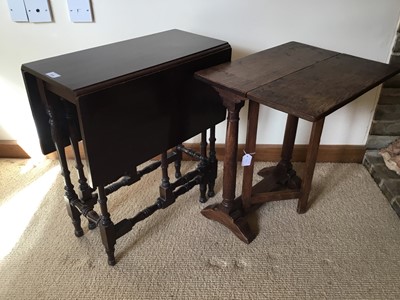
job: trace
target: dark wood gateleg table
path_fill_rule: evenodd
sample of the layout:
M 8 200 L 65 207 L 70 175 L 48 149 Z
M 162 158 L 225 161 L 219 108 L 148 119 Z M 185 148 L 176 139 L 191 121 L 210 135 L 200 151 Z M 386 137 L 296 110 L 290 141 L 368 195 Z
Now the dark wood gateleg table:
M 296 42 L 291 42 L 230 62 L 196 72 L 196 78 L 209 84 L 219 93 L 228 112 L 223 178 L 223 199 L 221 203 L 206 207 L 201 213 L 208 218 L 220 222 L 234 233 L 242 241 L 250 243 L 255 237 L 245 218 L 247 212 L 255 209 L 265 202 L 298 198 L 297 213 L 306 212 L 319 145 L 325 117 L 400 72 L 400 68 L 385 64 L 327 50 Z M 264 179 L 252 187 L 253 173 L 253 162 L 244 168 L 241 196 L 235 198 L 235 183 L 237 163 L 239 112 L 246 100 L 249 100 L 248 122 L 245 153 L 256 153 L 256 137 L 257 133 L 259 105 L 265 105 L 288 114 L 280 162 L 274 167 L 262 169 L 259 173 Z M 312 128 L 307 153 L 304 172 L 302 178 L 298 176 L 292 166 L 291 160 L 299 118 L 312 122 Z M 268 128 L 262 130 L 268 133 Z
M 171 30 L 155 34 L 50 58 L 22 65 L 22 71 L 43 154 L 57 151 L 65 183 L 65 197 L 68 213 L 72 220 L 76 236 L 82 236 L 84 232 L 81 226 L 81 215 L 88 220 L 89 230 L 99 226 L 103 244 L 108 256 L 108 263 L 113 266 L 116 262 L 114 253 L 117 239 L 131 230 L 135 224 L 153 214 L 156 210 L 168 207 L 181 195 L 195 186 L 200 185 L 200 201 L 204 202 L 214 194 L 214 185 L 217 174 L 217 162 L 215 152 L 215 125 L 225 119 L 226 111 L 217 93 L 207 85 L 194 79 L 193 72 L 231 60 L 231 46 L 226 42 L 178 30 Z M 108 195 L 122 187 L 136 183 L 142 176 L 160 167 L 162 171 L 159 197 L 155 203 L 132 217 L 114 223 L 107 207 Z M 72 144 L 79 180 L 77 193 L 72 183 L 65 148 Z M 180 173 L 180 164 L 183 152 L 199 161 L 196 169 L 184 175 Z M 201 133 L 200 153 L 185 147 L 181 143 Z M 89 168 L 85 174 L 78 146 L 81 139 Z M 170 182 L 167 168 L 170 163 L 174 163 L 176 170 L 176 182 Z M 161 160 L 153 162 L 138 171 L 138 166 L 161 154 Z M 208 154 L 206 132 L 210 132 Z M 94 209 L 97 202 L 100 209 L 99 213 Z

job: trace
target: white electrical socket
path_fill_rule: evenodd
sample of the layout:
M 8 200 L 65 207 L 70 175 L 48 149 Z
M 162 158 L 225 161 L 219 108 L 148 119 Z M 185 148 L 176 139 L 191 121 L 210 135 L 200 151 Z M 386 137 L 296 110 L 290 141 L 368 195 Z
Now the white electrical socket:
M 19 22 L 28 22 L 29 20 L 26 11 L 25 7 L 24 0 L 8 0 L 8 4 L 12 21 Z
M 52 22 L 52 19 L 50 9 L 48 2 L 48 0 L 24 0 L 26 9 L 29 19 L 30 22 Z
M 70 19 L 73 22 L 93 22 L 92 12 L 91 7 L 90 0 L 68 0 L 68 7 L 69 11 Z

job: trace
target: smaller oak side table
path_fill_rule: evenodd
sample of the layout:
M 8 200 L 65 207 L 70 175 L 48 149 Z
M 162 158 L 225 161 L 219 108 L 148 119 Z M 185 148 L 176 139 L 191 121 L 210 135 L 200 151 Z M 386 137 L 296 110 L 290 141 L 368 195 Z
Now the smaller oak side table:
M 206 207 L 202 212 L 205 217 L 222 223 L 244 242 L 249 243 L 254 239 L 255 235 L 250 229 L 245 218 L 246 213 L 259 207 L 264 202 L 298 198 L 298 213 L 306 212 L 316 160 L 325 118 L 327 116 L 398 73 L 400 69 L 393 66 L 327 50 L 296 42 L 290 42 L 285 44 L 230 62 L 199 71 L 195 74 L 198 79 L 211 85 L 219 94 L 228 112 L 223 178 L 223 199 L 221 203 Z M 244 169 L 241 197 L 235 198 L 235 182 L 237 163 L 239 112 L 246 100 L 249 100 L 248 125 L 245 150 L 246 154 L 255 152 L 259 105 L 265 105 L 288 114 L 280 162 L 275 167 L 262 169 L 259 173 L 264 179 L 252 187 L 253 171 L 253 162 Z M 292 166 L 291 160 L 299 118 L 312 122 L 312 129 L 308 147 L 304 173 L 301 179 L 296 173 Z

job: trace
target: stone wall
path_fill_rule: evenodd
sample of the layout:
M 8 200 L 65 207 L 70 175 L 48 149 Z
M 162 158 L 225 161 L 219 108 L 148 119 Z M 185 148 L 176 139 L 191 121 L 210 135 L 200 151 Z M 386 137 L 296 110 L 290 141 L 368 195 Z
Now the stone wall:
M 387 168 L 378 150 L 384 148 L 400 137 L 400 74 L 399 74 L 384 83 L 374 116 L 366 146 L 367 150 L 363 162 L 364 165 L 368 170 L 400 218 L 400 176 Z M 400 25 L 397 32 L 396 41 L 391 55 L 390 64 L 400 65 Z

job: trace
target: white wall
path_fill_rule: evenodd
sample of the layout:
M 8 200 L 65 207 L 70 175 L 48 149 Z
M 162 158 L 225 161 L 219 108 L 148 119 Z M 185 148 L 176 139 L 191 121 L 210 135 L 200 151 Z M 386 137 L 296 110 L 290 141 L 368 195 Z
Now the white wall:
M 36 135 L 19 67 L 22 63 L 108 43 L 153 33 L 169 29 L 176 28 L 225 40 L 229 42 L 233 48 L 233 60 L 237 58 L 292 40 L 383 62 L 388 62 L 400 14 L 400 0 L 272 0 L 170 0 L 166 1 L 158 0 L 92 0 L 95 22 L 87 24 L 70 23 L 68 15 L 66 0 L 50 0 L 54 19 L 53 23 L 34 24 L 30 23 L 16 23 L 11 21 L 8 11 L 7 1 L 0 1 L 0 139 L 16 139 L 24 146 L 37 145 Z M 379 90 L 375 89 L 366 95 L 334 113 L 327 118 L 322 138 L 322 144 L 344 144 L 365 145 Z M 285 114 L 266 108 L 262 108 L 260 119 L 265 130 L 259 130 L 258 144 L 278 144 L 282 142 L 285 120 Z M 300 122 L 297 143 L 307 143 L 310 124 L 306 122 Z M 223 142 L 225 138 L 224 124 L 217 127 L 218 142 Z M 244 143 L 245 122 L 242 121 L 239 140 Z M 241 116 L 243 121 L 247 109 L 244 108 Z

